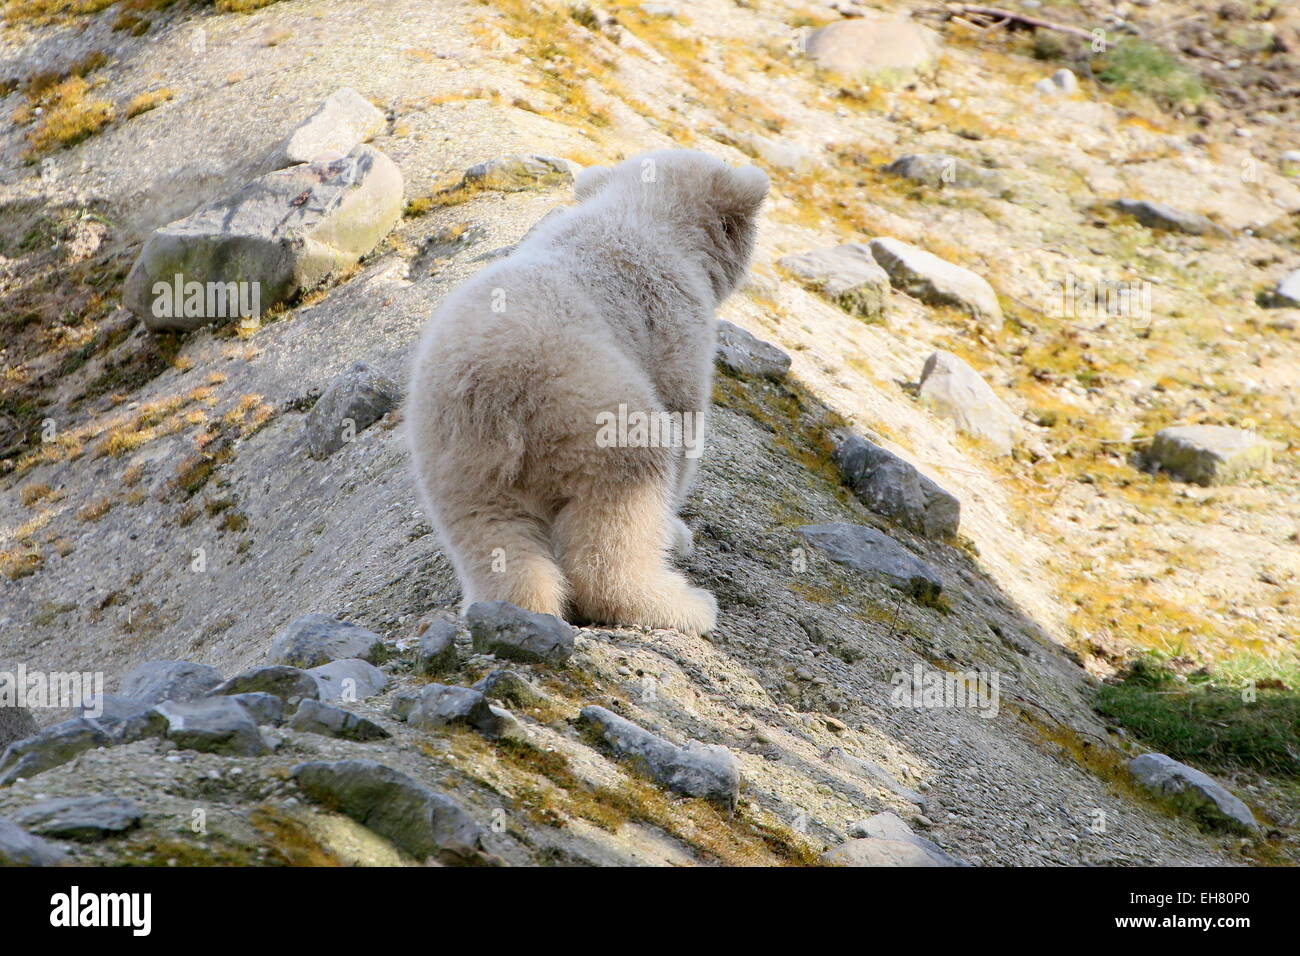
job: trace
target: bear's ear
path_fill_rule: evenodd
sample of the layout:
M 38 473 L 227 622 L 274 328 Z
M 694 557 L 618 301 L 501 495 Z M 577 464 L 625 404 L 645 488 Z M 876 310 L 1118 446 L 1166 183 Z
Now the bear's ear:
M 612 167 L 596 165 L 587 167 L 581 170 L 575 180 L 575 197 L 580 202 L 589 198 L 601 189 L 609 180 L 613 172 Z
M 738 168 L 728 166 L 717 171 L 714 182 L 714 201 L 719 213 L 724 216 L 753 215 L 766 197 L 771 184 L 766 173 L 755 165 Z

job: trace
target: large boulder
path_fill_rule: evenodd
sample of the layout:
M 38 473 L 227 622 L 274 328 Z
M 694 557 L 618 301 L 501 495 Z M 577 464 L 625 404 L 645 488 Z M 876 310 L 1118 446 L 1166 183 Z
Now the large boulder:
M 360 146 L 347 156 L 333 161 L 306 163 L 273 172 L 251 182 L 231 196 L 204 206 L 190 215 L 158 229 L 149 237 L 125 283 L 122 302 L 152 330 L 186 330 L 260 311 L 315 286 L 330 275 L 352 267 L 384 237 L 401 216 L 403 183 L 400 171 L 385 155 L 368 146 Z
M 466 609 L 465 616 L 472 640 L 473 648 L 477 653 L 492 654 L 501 659 L 530 663 L 561 663 L 571 656 L 574 646 L 574 632 L 571 626 L 557 617 L 528 611 L 502 601 L 473 603 Z
M 1269 468 L 1272 458 L 1272 445 L 1254 432 L 1225 426 L 1205 425 L 1188 425 L 1165 428 L 1156 433 L 1145 455 L 1148 465 L 1154 469 L 1162 469 L 1183 480 L 1205 486 L 1226 484 L 1252 473 Z
M 867 507 L 915 533 L 934 539 L 942 539 L 957 534 L 960 518 L 960 501 L 899 456 L 856 435 L 840 435 L 833 457 L 846 483 Z
M 335 377 L 305 417 L 304 432 L 308 452 L 314 459 L 324 459 L 350 441 L 360 432 L 378 420 L 401 400 L 401 388 L 393 381 L 364 362 L 355 362 L 347 370 Z
M 1230 792 L 1219 782 L 1205 773 L 1159 753 L 1147 753 L 1130 760 L 1128 768 L 1135 781 L 1144 788 L 1173 801 L 1186 811 L 1209 825 L 1240 832 L 1253 833 L 1259 829 L 1259 824 L 1246 804 Z
M 932 603 L 938 600 L 943 587 L 942 580 L 932 568 L 888 535 L 870 527 L 839 522 L 805 526 L 796 529 L 799 535 L 824 552 L 833 560 L 858 570 L 883 576 L 894 586 L 904 589 L 924 603 Z
M 0 786 L 5 786 L 21 778 L 27 778 L 70 761 L 82 753 L 93 748 L 110 746 L 115 742 L 107 730 L 95 721 L 82 718 L 73 718 L 45 729 L 30 737 L 11 743 L 0 756 Z
M 269 749 L 258 728 L 256 720 L 250 711 L 231 697 L 219 696 L 183 703 L 169 701 L 161 704 L 156 708 L 167 720 L 165 736 L 180 747 L 197 751 L 237 756 L 257 756 L 267 753 Z
M 846 311 L 867 321 L 882 321 L 887 313 L 890 289 L 889 276 L 877 262 L 870 249 L 862 243 L 847 243 L 783 257 L 777 263 L 807 286 L 834 302 Z
M 936 66 L 942 43 L 940 36 L 933 30 L 906 19 L 871 16 L 836 22 L 815 31 L 808 36 L 805 46 L 806 53 L 819 67 L 852 77 L 883 84 L 900 83 L 919 73 L 927 73 Z
M 317 681 L 320 701 L 334 701 L 355 702 L 380 694 L 387 685 L 387 676 L 375 666 L 362 659 L 340 659 L 311 669 L 307 672 Z
M 298 785 L 310 799 L 350 817 L 419 859 L 448 853 L 464 861 L 480 857 L 482 830 L 460 806 L 444 795 L 433 791 L 404 774 L 371 760 L 342 760 L 333 762 L 310 762 L 295 766 L 291 772 Z
M 1020 433 L 1019 420 L 976 371 L 956 355 L 940 349 L 928 357 L 923 367 L 918 394 L 920 400 L 942 418 L 952 422 L 958 430 L 986 442 L 999 455 L 1009 455 Z
M 155 660 L 139 665 L 123 678 L 120 687 L 120 697 L 148 704 L 156 704 L 166 700 L 183 702 L 195 699 L 208 693 L 222 681 L 221 673 L 210 666 L 187 661 L 173 660 Z
M 874 238 L 869 245 L 872 255 L 888 274 L 893 287 L 929 304 L 953 306 L 969 314 L 990 330 L 1001 329 L 1003 317 L 996 293 L 983 278 L 965 268 L 946 261 L 924 250 L 893 238 Z
M 31 835 L 11 821 L 0 818 L 0 867 L 35 866 L 45 867 L 59 865 L 69 862 L 69 858 L 58 846 L 46 840 Z
M 357 658 L 375 663 L 382 662 L 386 653 L 386 648 L 380 635 L 361 626 L 339 620 L 324 614 L 313 613 L 298 617 L 277 634 L 272 643 L 268 656 L 272 663 L 306 669 L 320 666 L 335 660 Z
M 832 866 L 861 867 L 936 867 L 961 865 L 956 862 L 948 862 L 912 842 L 871 837 L 852 839 L 821 854 L 821 863 Z
M 382 130 L 386 123 L 384 114 L 355 90 L 345 87 L 332 93 L 314 113 L 296 127 L 273 154 L 272 169 L 278 169 L 295 164 L 331 160 L 344 156 Z
M 756 337 L 747 331 L 724 320 L 717 320 L 717 339 L 716 360 L 729 369 L 740 373 L 779 381 L 786 376 L 792 363 L 790 356 L 778 347 Z

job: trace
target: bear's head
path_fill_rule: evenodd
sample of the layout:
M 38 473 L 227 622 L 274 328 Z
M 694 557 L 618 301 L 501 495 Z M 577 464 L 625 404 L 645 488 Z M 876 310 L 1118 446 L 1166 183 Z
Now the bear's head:
M 757 216 L 770 185 L 767 175 L 756 166 L 734 167 L 717 158 L 695 150 L 659 150 L 633 157 L 613 167 L 594 166 L 583 169 L 575 181 L 575 192 L 579 201 L 607 201 L 634 204 L 639 214 L 668 223 L 681 232 L 684 246 L 695 248 L 700 253 L 718 303 L 732 293 L 746 272 L 755 245 Z

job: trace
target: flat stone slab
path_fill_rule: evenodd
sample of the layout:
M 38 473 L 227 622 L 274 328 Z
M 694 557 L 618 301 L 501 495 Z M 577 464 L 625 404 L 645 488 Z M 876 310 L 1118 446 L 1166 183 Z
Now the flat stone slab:
M 400 171 L 384 154 L 364 144 L 341 159 L 296 165 L 267 174 L 235 192 L 155 231 L 147 240 L 123 287 L 123 304 L 154 330 L 187 330 L 260 313 L 354 265 L 385 236 L 402 215 L 403 183 Z M 190 283 L 198 291 L 195 299 L 186 288 Z
M 1253 432 L 1225 426 L 1205 425 L 1187 425 L 1165 428 L 1156 433 L 1144 457 L 1149 465 L 1166 471 L 1182 480 L 1206 486 L 1227 484 L 1253 473 L 1267 470 L 1272 464 L 1272 444 Z
M 1209 825 L 1239 832 L 1253 833 L 1259 829 L 1259 824 L 1247 805 L 1211 776 L 1160 753 L 1147 753 L 1132 759 L 1127 767 L 1138 784 L 1152 792 L 1171 799 L 1183 809 Z
M 869 837 L 857 839 L 851 839 L 823 853 L 820 860 L 825 864 L 835 866 L 862 867 L 935 867 L 958 865 L 941 861 L 921 847 L 912 842 Z
M 883 321 L 887 315 L 891 286 L 889 276 L 876 260 L 870 248 L 863 243 L 848 243 L 781 257 L 777 263 L 807 286 L 838 305 L 847 312 L 870 322 Z
M 0 867 L 36 866 L 41 867 L 62 865 L 70 861 L 67 855 L 55 845 L 45 840 L 30 834 L 14 823 L 6 819 L 0 818 Z
M 402 773 L 371 760 L 343 760 L 334 762 L 310 762 L 296 765 L 291 772 L 298 785 L 311 800 L 350 817 L 417 858 L 423 859 L 447 852 L 464 860 L 478 857 L 482 848 L 482 829 L 457 803 Z
M 207 694 L 222 681 L 222 675 L 215 668 L 187 661 L 171 660 L 148 661 L 135 668 L 123 678 L 120 687 L 120 696 L 148 704 L 158 704 L 165 700 L 189 701 Z
M 164 736 L 182 748 L 234 756 L 257 756 L 268 753 L 269 749 L 258 728 L 257 722 L 247 708 L 231 698 L 222 696 L 181 703 L 166 701 L 155 709 L 168 720 Z
M 309 699 L 302 701 L 288 725 L 289 729 L 361 742 L 383 739 L 390 736 L 387 730 L 373 721 L 339 707 Z
M 335 660 L 357 658 L 378 664 L 384 660 L 387 650 L 380 635 L 358 625 L 338 620 L 323 614 L 308 614 L 295 619 L 278 634 L 272 643 L 268 656 L 270 662 L 305 669 L 321 666 Z
M 1002 177 L 992 170 L 982 168 L 949 154 L 937 153 L 933 154 L 911 154 L 900 157 L 884 167 L 884 172 L 935 188 L 980 188 L 996 191 L 1002 188 Z
M 381 131 L 386 125 L 386 115 L 351 87 L 344 87 L 334 92 L 305 120 L 297 126 L 277 149 L 273 158 L 273 168 L 279 169 L 293 164 L 340 158 Z
M 87 797 L 57 798 L 43 800 L 12 815 L 13 821 L 30 832 L 45 837 L 83 842 L 92 842 L 124 833 L 138 826 L 141 820 L 141 811 L 132 801 L 112 794 L 101 794 Z
M 304 419 L 304 435 L 309 455 L 321 461 L 354 439 L 356 435 L 381 418 L 401 400 L 401 390 L 397 383 L 364 362 L 356 362 L 333 379 Z
M 1120 212 L 1133 217 L 1141 224 L 1151 229 L 1198 235 L 1230 236 L 1230 231 L 1203 216 L 1187 212 L 1168 205 L 1143 200 L 1129 199 L 1120 199 L 1115 201 L 1115 206 Z
M 33 736 L 11 743 L 0 756 L 0 786 L 5 786 L 20 778 L 29 778 L 70 761 L 80 754 L 90 749 L 112 745 L 114 741 L 109 732 L 97 722 L 83 718 L 73 718 L 45 729 Z
M 995 292 L 988 282 L 974 272 L 940 258 L 924 250 L 893 238 L 871 239 L 870 249 L 876 261 L 888 273 L 892 286 L 928 304 L 953 306 L 967 313 L 991 331 L 1003 326 L 1003 315 Z
M 729 807 L 735 806 L 739 791 L 739 770 L 734 756 L 724 747 L 692 741 L 683 748 L 602 707 L 595 705 L 582 708 L 578 720 L 594 729 L 615 753 L 662 786 L 688 796 L 705 798 Z
M 477 602 L 470 605 L 465 614 L 475 652 L 494 655 L 501 659 L 532 663 L 562 663 L 572 655 L 574 644 L 574 630 L 568 623 L 554 616 L 530 612 L 503 601 L 491 602 Z
M 724 320 L 718 320 L 716 360 L 724 366 L 739 373 L 778 381 L 786 376 L 791 366 L 791 357 L 778 347 L 758 338 L 742 328 Z
M 856 839 L 866 838 L 909 843 L 920 849 L 933 859 L 934 865 L 945 866 L 967 866 L 968 864 L 949 854 L 933 842 L 914 833 L 909 825 L 894 813 L 886 811 L 874 815 L 851 825 L 849 829 L 849 837 Z
M 311 669 L 307 672 L 316 679 L 319 691 L 319 700 L 355 702 L 369 698 L 381 692 L 387 686 L 388 678 L 382 671 L 366 661 L 358 659 L 341 659 Z
M 827 524 L 803 526 L 796 530 L 798 534 L 825 553 L 833 560 L 858 570 L 883 576 L 893 585 L 907 591 L 920 602 L 929 603 L 936 601 L 942 592 L 942 580 L 932 568 L 888 535 L 868 526 L 837 522 Z
M 841 435 L 832 457 L 846 483 L 867 507 L 913 532 L 932 539 L 942 539 L 957 534 L 960 520 L 960 501 L 902 458 L 854 434 Z
M 918 394 L 920 401 L 942 418 L 952 423 L 959 431 L 985 442 L 997 455 L 1010 455 L 1020 435 L 1019 419 L 975 370 L 960 357 L 940 349 L 927 358 L 922 370 Z

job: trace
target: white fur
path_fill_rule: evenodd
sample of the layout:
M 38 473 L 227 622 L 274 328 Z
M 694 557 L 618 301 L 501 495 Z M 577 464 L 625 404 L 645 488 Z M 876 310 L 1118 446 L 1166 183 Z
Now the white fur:
M 668 563 L 668 550 L 689 551 L 692 535 L 676 514 L 692 480 L 695 462 L 678 447 L 599 447 L 598 415 L 618 410 L 708 413 L 716 335 L 713 312 L 743 276 L 753 249 L 756 215 L 768 188 L 767 176 L 755 167 L 735 168 L 702 153 L 669 149 L 581 172 L 574 187 L 581 204 L 545 217 L 509 256 L 455 289 L 433 315 L 417 348 L 408 396 L 408 430 L 417 484 L 462 586 L 464 602 L 504 600 L 533 611 L 597 622 L 674 628 L 697 635 L 713 628 L 717 605 L 709 592 L 693 587 Z

